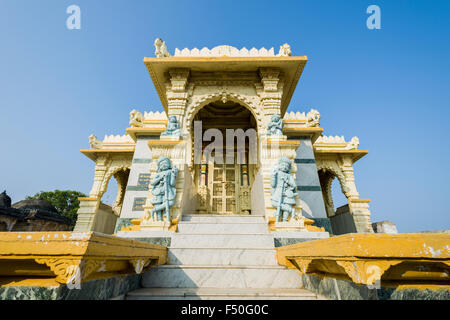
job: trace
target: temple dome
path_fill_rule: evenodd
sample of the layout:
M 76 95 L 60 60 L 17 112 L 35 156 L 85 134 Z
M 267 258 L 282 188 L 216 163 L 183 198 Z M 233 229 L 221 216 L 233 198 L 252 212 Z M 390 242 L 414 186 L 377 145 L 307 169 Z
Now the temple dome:
M 59 214 L 56 208 L 48 202 L 46 200 L 38 199 L 30 199 L 28 200 L 23 200 L 13 204 L 12 208 L 23 210 L 42 210 Z

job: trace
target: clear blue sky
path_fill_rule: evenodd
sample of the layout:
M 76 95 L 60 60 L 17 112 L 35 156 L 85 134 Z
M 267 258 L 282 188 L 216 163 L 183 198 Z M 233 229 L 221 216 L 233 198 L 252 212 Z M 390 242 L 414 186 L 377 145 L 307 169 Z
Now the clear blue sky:
M 6 189 L 15 202 L 42 190 L 73 189 L 88 193 L 92 184 L 94 163 L 80 153 L 78 149 L 88 147 L 88 137 L 92 132 L 102 139 L 105 134 L 125 134 L 130 110 L 163 110 L 142 60 L 144 56 L 154 56 L 153 40 L 157 37 L 164 38 L 171 53 L 176 48 L 210 47 L 225 44 L 241 47 L 278 47 L 285 42 L 290 44 L 294 55 L 307 55 L 309 60 L 288 108 L 292 111 L 307 111 L 311 108 L 318 109 L 322 115 L 321 124 L 326 135 L 360 136 L 360 148 L 369 150 L 370 154 L 356 163 L 356 184 L 361 197 L 371 199 L 372 221 L 392 220 L 402 232 L 450 228 L 449 197 L 450 132 L 449 127 L 450 105 L 450 1 L 193 1 L 127 1 L 47 0 L 39 1 L 1 0 L 0 7 L 0 126 L 1 151 L 0 190 Z M 66 7 L 74 3 L 81 7 L 81 30 L 67 30 L 66 25 Z M 381 30 L 366 29 L 366 9 L 371 3 L 381 7 Z M 338 197 L 336 205 L 343 204 L 343 197 Z

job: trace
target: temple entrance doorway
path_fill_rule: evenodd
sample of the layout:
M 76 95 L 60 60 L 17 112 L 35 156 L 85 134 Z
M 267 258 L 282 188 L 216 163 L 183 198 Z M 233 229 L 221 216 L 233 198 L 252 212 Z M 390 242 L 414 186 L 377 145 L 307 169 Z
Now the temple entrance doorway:
M 219 133 L 223 136 L 222 143 L 222 154 L 215 151 L 207 153 L 207 146 L 216 141 L 214 137 L 210 139 L 202 139 L 202 155 L 201 164 L 195 164 L 195 178 L 197 190 L 197 213 L 206 214 L 251 214 L 251 188 L 255 177 L 256 164 L 251 162 L 252 158 L 250 151 L 254 154 L 254 159 L 256 159 L 257 146 L 256 121 L 252 114 L 246 107 L 230 101 L 226 102 L 216 101 L 205 106 L 198 112 L 193 121 L 201 121 L 202 127 L 202 138 L 209 135 L 204 133 L 209 129 L 216 129 L 212 132 Z M 236 136 L 239 128 L 247 135 L 240 143 Z M 227 145 L 227 140 L 233 142 Z M 254 138 L 249 138 L 252 133 Z

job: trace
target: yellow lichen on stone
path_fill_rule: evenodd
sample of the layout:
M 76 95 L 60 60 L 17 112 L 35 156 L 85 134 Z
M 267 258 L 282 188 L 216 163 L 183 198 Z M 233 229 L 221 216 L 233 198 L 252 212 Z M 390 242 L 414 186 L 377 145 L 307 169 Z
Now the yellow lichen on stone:
M 285 246 L 277 248 L 277 260 L 279 264 L 296 268 L 302 273 L 313 274 L 321 276 L 353 281 L 358 284 L 373 285 L 380 281 L 389 286 L 420 284 L 424 286 L 439 284 L 447 285 L 450 280 L 450 235 L 439 234 L 347 234 L 325 239 Z
M 167 248 L 162 246 L 134 240 L 130 240 L 107 235 L 90 232 L 82 233 L 60 232 L 6 232 L 0 234 L 0 270 L 1 286 L 12 285 L 34 285 L 38 286 L 52 282 L 75 287 L 84 281 L 119 274 L 128 274 L 133 273 L 153 264 L 165 264 L 167 259 Z

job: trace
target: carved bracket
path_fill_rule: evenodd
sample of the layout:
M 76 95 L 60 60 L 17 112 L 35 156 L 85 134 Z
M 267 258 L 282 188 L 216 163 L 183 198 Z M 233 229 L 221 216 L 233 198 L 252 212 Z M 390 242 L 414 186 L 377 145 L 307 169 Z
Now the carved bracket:
M 344 269 L 346 273 L 352 280 L 354 282 L 358 284 L 374 285 L 376 281 L 380 281 L 383 274 L 391 267 L 402 262 L 403 261 L 366 261 L 362 260 L 354 261 L 339 261 L 339 260 L 335 262 Z

